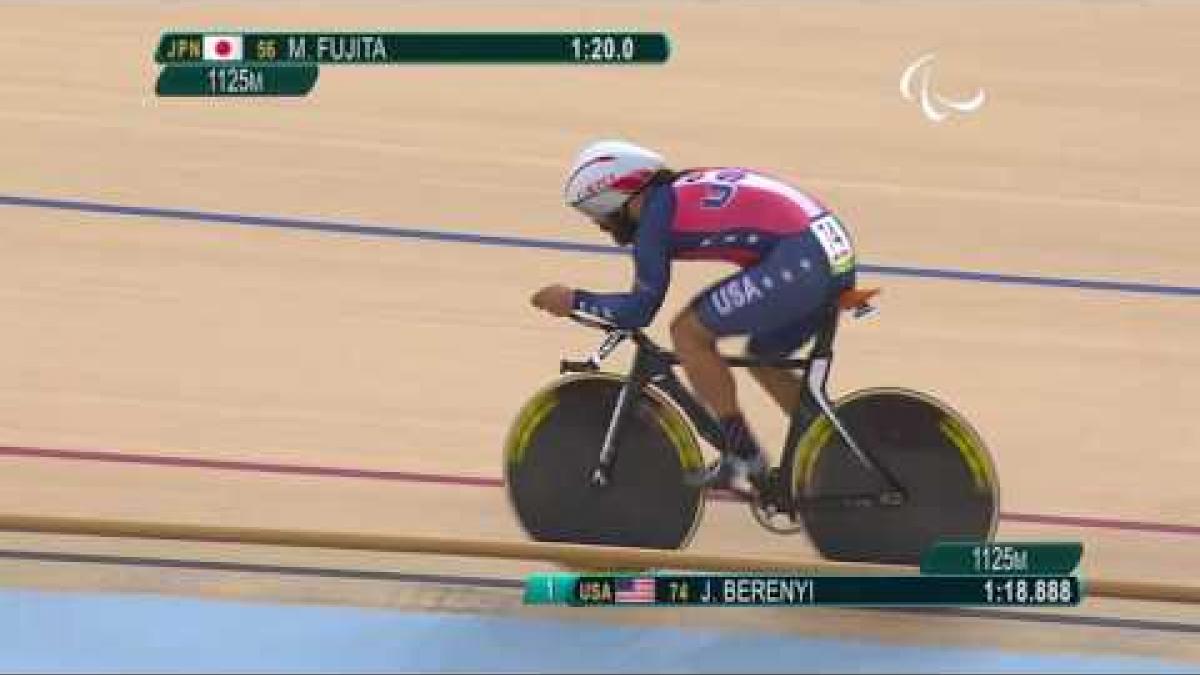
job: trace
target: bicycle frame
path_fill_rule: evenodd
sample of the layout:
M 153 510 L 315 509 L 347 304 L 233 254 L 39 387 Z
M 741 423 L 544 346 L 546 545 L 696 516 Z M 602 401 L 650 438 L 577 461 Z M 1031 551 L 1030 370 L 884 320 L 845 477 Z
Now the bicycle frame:
M 645 386 L 653 385 L 673 400 L 690 420 L 700 435 L 715 448 L 722 448 L 722 432 L 718 421 L 679 380 L 673 369 L 680 363 L 675 354 L 663 349 L 640 330 L 620 329 L 585 315 L 575 314 L 571 318 L 584 325 L 609 331 L 595 353 L 582 361 L 562 360 L 559 372 L 592 372 L 625 340 L 630 339 L 636 344 L 636 352 L 625 383 L 620 391 L 592 477 L 593 486 L 604 487 L 611 481 L 611 470 L 623 424 L 638 395 Z M 904 499 L 903 490 L 893 475 L 855 441 L 835 413 L 826 388 L 833 355 L 832 347 L 840 314 L 837 306 L 833 305 L 827 310 L 830 316 L 814 339 L 813 347 L 806 358 L 769 359 L 746 357 L 724 357 L 731 367 L 763 366 L 804 371 L 805 387 L 802 391 L 801 405 L 791 413 L 779 467 L 780 476 L 790 481 L 796 447 L 802 434 L 820 415 L 827 419 L 862 466 L 881 479 L 884 488 L 874 493 L 821 497 L 807 502 L 828 502 L 840 506 L 897 505 Z M 795 518 L 796 504 L 775 494 L 775 506 Z

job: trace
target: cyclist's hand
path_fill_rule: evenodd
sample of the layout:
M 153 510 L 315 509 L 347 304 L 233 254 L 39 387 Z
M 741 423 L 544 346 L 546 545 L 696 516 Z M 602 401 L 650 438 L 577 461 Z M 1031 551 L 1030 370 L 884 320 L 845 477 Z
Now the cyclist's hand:
M 531 299 L 531 303 L 538 308 L 560 317 L 568 317 L 573 309 L 574 299 L 574 291 L 570 288 L 561 284 L 554 284 L 545 287 L 535 293 Z

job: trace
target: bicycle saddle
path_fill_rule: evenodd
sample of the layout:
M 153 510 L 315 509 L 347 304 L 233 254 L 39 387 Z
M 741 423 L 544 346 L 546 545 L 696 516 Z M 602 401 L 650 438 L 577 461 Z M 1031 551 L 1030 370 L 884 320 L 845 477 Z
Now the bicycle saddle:
M 880 294 L 882 289 L 878 288 L 854 288 L 843 291 L 838 298 L 838 307 L 843 311 L 854 311 L 854 318 L 860 318 L 875 312 L 877 308 L 869 303 L 874 297 Z

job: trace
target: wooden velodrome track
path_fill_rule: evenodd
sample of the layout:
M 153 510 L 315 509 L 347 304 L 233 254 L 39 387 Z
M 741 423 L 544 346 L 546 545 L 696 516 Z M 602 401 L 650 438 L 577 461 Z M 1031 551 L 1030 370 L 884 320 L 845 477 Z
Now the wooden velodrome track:
M 0 5 L 5 73 L 0 79 L 0 194 L 13 196 L 604 243 L 558 202 L 562 170 L 579 145 L 595 136 L 622 135 L 659 147 L 680 165 L 733 163 L 771 168 L 820 193 L 852 223 L 866 263 L 1197 287 L 1200 205 L 1193 188 L 1200 165 L 1200 58 L 1194 38 L 1200 8 L 1183 3 L 529 2 L 398 2 L 316 3 L 10 2 Z M 193 218 L 102 213 L 62 204 L 0 209 L 0 512 L 521 540 L 502 490 L 454 480 L 498 477 L 501 440 L 522 398 L 553 376 L 559 355 L 591 349 L 596 336 L 531 311 L 527 294 L 551 280 L 604 289 L 627 286 L 627 262 L 615 256 L 225 224 Z M 1193 584 L 1200 559 L 1200 417 L 1200 297 L 1184 294 L 1128 292 L 865 274 L 864 281 L 886 287 L 881 316 L 843 330 L 833 385 L 837 392 L 874 384 L 906 384 L 942 395 L 977 423 L 996 456 L 1003 486 L 1000 537 L 1084 540 L 1086 574 Z M 156 100 L 151 50 L 164 28 L 212 26 L 278 29 L 484 29 L 636 27 L 669 32 L 675 50 L 667 66 L 641 68 L 487 67 L 325 68 L 312 97 L 299 100 Z M 51 552 L 515 578 L 545 565 L 416 556 L 119 541 L 0 533 L 0 577 L 6 585 L 152 591 L 403 606 L 488 607 L 527 613 L 510 589 L 440 590 L 380 580 L 48 561 Z M 1200 662 L 1200 607 L 1094 600 L 1077 610 L 1006 619 L 843 610 L 601 613 L 573 618 L 730 626 L 1053 651 L 1131 653 Z M 734 504 L 713 503 L 693 547 L 698 551 L 812 557 L 804 539 L 771 537 Z M 978 113 L 931 125 L 897 90 L 902 68 L 925 51 L 937 51 L 937 87 L 956 96 L 984 86 L 990 99 Z M 404 472 L 433 482 L 250 470 L 248 463 Z M 672 312 L 721 268 L 679 265 L 665 312 Z M 776 448 L 783 423 L 759 392 L 742 384 L 753 420 Z M 229 461 L 227 470 L 171 465 L 179 457 Z

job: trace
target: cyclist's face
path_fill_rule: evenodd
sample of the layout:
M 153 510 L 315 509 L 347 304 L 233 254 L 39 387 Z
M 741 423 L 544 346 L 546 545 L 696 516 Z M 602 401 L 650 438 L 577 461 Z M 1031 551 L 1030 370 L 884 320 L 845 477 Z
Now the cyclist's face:
M 615 215 L 603 218 L 593 218 L 593 222 L 601 229 L 608 233 L 618 245 L 623 246 L 630 244 L 633 239 L 634 224 L 627 219 L 622 217 L 623 212 L 619 212 Z
M 608 233 L 618 245 L 624 246 L 632 243 L 640 214 L 642 195 L 638 194 L 629 200 L 614 214 L 604 217 L 592 217 L 593 222 L 601 229 Z
M 591 218 L 594 224 L 602 230 L 611 234 L 618 225 L 616 216 L 608 216 L 606 217 L 593 217 Z

